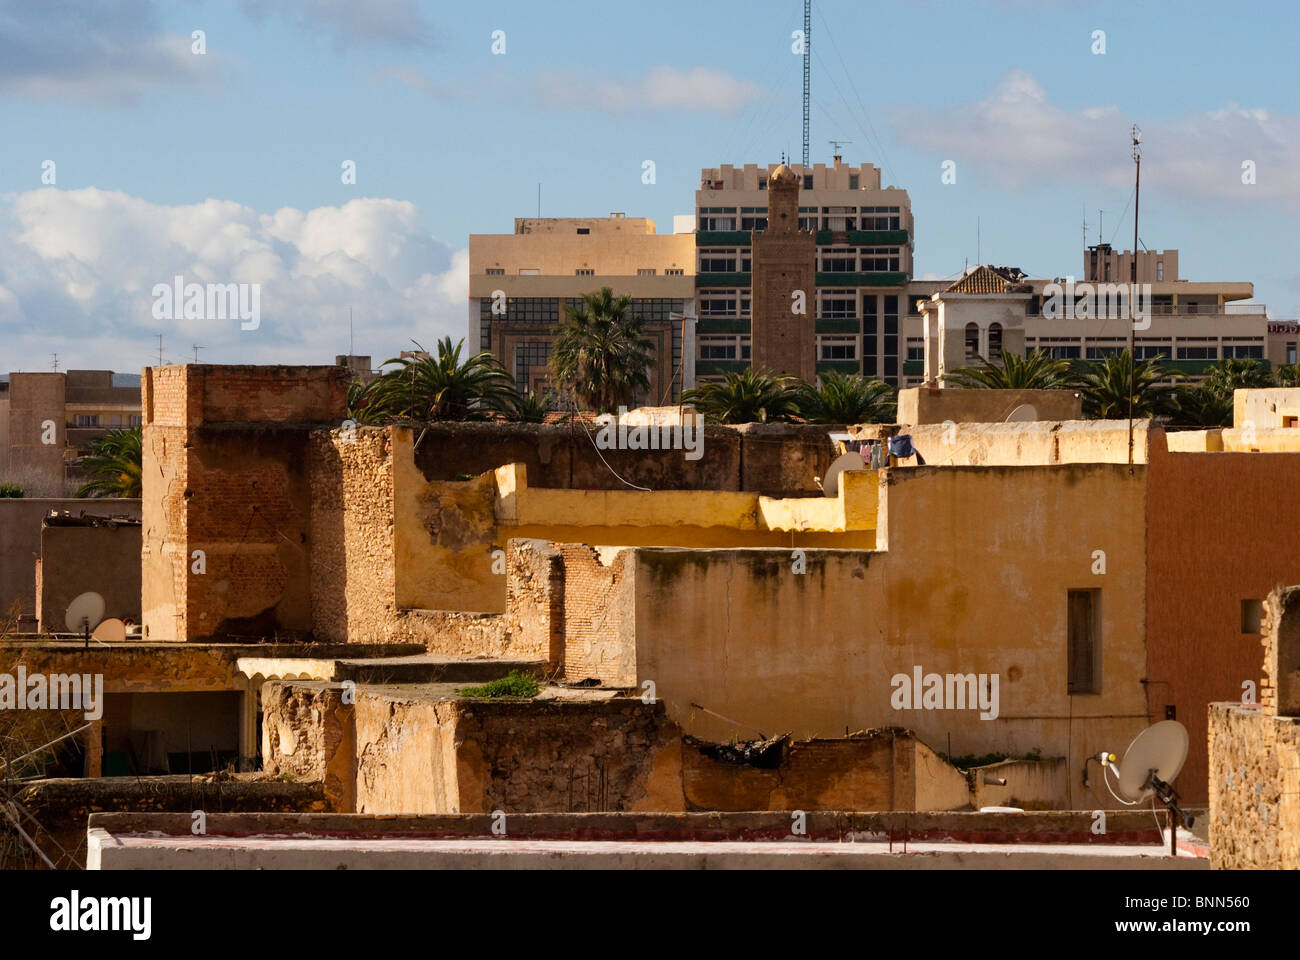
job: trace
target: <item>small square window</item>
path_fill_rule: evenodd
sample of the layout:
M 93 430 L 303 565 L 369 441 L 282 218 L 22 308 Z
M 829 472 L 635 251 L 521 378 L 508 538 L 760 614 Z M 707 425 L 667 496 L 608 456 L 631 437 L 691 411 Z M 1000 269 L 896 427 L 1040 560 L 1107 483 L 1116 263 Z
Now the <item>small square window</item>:
M 577 228 L 576 232 L 580 235 L 586 235 L 590 234 L 590 228 Z
M 1241 604 L 1241 633 L 1259 635 L 1262 631 L 1262 601 L 1258 599 L 1242 599 Z
M 813 190 L 813 175 L 807 173 L 803 178 L 803 190 Z

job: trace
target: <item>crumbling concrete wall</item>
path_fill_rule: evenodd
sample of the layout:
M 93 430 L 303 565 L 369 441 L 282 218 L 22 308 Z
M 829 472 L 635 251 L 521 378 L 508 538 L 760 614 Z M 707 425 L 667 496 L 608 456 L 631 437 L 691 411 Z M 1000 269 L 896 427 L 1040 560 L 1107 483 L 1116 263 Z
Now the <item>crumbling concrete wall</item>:
M 757 810 L 952 810 L 970 808 L 970 797 L 962 774 L 937 758 L 906 729 L 889 728 L 844 738 L 792 741 L 778 764 L 763 766 L 731 762 L 713 757 L 688 738 L 682 746 L 682 777 L 687 809 L 734 811 Z
M 356 729 L 353 715 L 352 688 L 343 684 L 266 682 L 261 688 L 263 718 L 262 733 L 263 771 L 270 776 L 286 775 L 295 780 L 321 782 L 331 811 L 352 812 L 356 805 Z
M 84 592 L 94 591 L 105 599 L 104 617 L 139 621 L 141 589 L 141 527 L 137 524 L 104 523 L 95 525 L 47 525 L 42 528 L 40 578 L 37 613 L 40 629 L 45 632 L 64 632 L 68 630 L 65 614 L 73 599 Z

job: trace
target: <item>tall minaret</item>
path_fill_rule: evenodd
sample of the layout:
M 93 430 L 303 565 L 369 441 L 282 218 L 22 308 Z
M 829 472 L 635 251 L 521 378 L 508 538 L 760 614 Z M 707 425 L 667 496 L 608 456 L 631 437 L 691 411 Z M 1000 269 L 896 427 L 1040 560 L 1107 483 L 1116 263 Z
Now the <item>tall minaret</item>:
M 752 261 L 751 364 L 755 370 L 796 376 L 811 383 L 816 377 L 815 288 L 816 243 L 813 232 L 799 230 L 798 222 L 800 177 L 783 162 L 770 175 L 768 183 L 768 214 L 766 230 L 752 237 Z

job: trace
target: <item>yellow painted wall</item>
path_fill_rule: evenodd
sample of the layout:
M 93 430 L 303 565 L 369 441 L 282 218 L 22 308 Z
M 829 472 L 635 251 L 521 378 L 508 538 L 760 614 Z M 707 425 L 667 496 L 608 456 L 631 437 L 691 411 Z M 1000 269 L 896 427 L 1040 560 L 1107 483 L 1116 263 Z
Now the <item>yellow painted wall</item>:
M 882 491 L 888 552 L 809 551 L 806 573 L 794 574 L 789 553 L 776 550 L 720 551 L 636 550 L 637 684 L 652 679 L 671 716 L 693 734 L 721 741 L 753 733 L 691 707 L 692 702 L 763 733 L 791 732 L 796 738 L 840 736 L 849 730 L 895 724 L 913 728 L 922 742 L 943 750 L 950 734 L 954 754 L 1000 752 L 1066 757 L 1070 770 L 1103 748 L 1119 750 L 1146 724 L 1144 625 L 1144 529 L 1145 467 L 1130 475 L 1126 465 L 1078 465 L 1063 467 L 890 470 Z M 1000 716 L 982 721 L 977 711 L 893 710 L 891 677 L 920 665 L 925 673 L 998 673 Z M 1067 590 L 1101 589 L 1102 691 L 1099 695 L 1067 695 Z M 1070 803 L 1113 806 L 1100 786 L 1086 794 L 1072 779 Z M 1106 574 L 1092 573 L 1096 549 L 1106 552 Z

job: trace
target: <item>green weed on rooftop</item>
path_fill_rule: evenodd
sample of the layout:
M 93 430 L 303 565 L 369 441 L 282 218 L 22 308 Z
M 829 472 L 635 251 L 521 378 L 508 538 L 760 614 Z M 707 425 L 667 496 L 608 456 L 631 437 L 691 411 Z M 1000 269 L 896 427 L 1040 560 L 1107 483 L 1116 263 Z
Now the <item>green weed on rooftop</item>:
M 536 696 L 540 689 L 536 678 L 515 668 L 506 677 L 496 679 L 482 685 L 462 688 L 457 690 L 459 696 L 470 698 L 531 698 Z

